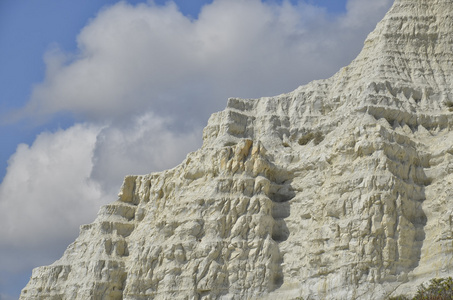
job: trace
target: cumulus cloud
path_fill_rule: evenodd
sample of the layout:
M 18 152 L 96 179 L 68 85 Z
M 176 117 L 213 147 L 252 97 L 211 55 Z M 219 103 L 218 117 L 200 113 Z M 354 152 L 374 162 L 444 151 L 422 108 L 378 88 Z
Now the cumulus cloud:
M 216 0 L 204 7 L 196 20 L 184 16 L 172 2 L 160 7 L 152 2 L 135 6 L 122 2 L 101 11 L 78 35 L 78 52 L 68 54 L 55 47 L 44 56 L 47 69 L 44 80 L 34 88 L 30 101 L 16 116 L 29 118 L 52 117 L 55 113 L 68 112 L 73 114 L 84 124 L 76 124 L 68 129 L 40 134 L 31 146 L 20 145 L 10 160 L 6 176 L 0 186 L 0 254 L 6 258 L 0 265 L 1 270 L 47 263 L 59 257 L 63 248 L 76 236 L 80 224 L 92 222 L 100 205 L 113 200 L 125 174 L 141 174 L 173 167 L 183 159 L 187 153 L 201 145 L 201 128 L 205 126 L 209 115 L 225 106 L 227 97 L 252 97 L 269 96 L 289 91 L 314 79 L 326 78 L 351 61 L 358 53 L 365 38 L 391 5 L 392 0 L 349 0 L 346 14 L 334 16 L 322 9 L 302 2 L 296 5 L 284 0 L 281 4 L 256 0 Z
M 151 113 L 146 113 L 126 122 L 112 125 L 104 128 L 99 134 L 96 142 L 93 165 L 92 178 L 102 186 L 105 191 L 114 194 L 119 188 L 125 175 L 130 174 L 147 174 L 151 172 L 164 170 L 175 166 L 182 161 L 189 151 L 193 151 L 199 147 L 202 139 L 201 134 L 201 129 L 187 132 L 174 132 L 168 127 L 168 121 L 158 117 Z
M 173 167 L 191 150 L 195 150 L 199 146 L 201 139 L 197 132 L 175 133 L 166 128 L 166 121 L 150 113 L 146 113 L 130 120 L 124 124 L 111 124 L 103 127 L 90 124 L 77 124 L 65 130 L 41 133 L 31 146 L 23 144 L 19 145 L 16 152 L 10 159 L 7 173 L 0 187 L 0 237 L 0 253 L 10 251 L 15 248 L 22 249 L 33 254 L 27 254 L 22 251 L 16 252 L 14 259 L 5 260 L 2 267 L 8 266 L 12 268 L 29 263 L 36 259 L 46 260 L 45 254 L 53 258 L 57 254 L 61 255 L 62 248 L 77 236 L 79 225 L 92 222 L 101 205 L 114 201 L 124 176 L 128 174 L 144 174 Z M 21 257 L 28 257 L 31 261 Z
M 47 115 L 60 111 L 69 111 L 87 120 L 125 117 L 147 110 L 175 119 L 175 124 L 203 124 L 211 113 L 224 107 L 226 98 L 230 96 L 249 97 L 267 96 L 290 91 L 311 80 L 328 77 L 352 60 L 357 53 L 365 38 L 390 5 L 391 0 L 349 0 L 346 15 L 333 17 L 320 8 L 301 2 L 295 6 L 286 0 L 281 4 L 262 2 L 258 0 L 216 0 L 202 9 L 197 20 L 191 19 L 181 14 L 176 5 L 170 2 L 165 6 L 158 6 L 151 3 L 134 6 L 121 2 L 103 11 L 83 29 L 78 38 L 78 53 L 70 54 L 54 49 L 46 55 L 47 73 L 44 82 L 35 88 L 30 102 L 24 111 Z
M 9 247 L 23 247 L 31 251 L 41 248 L 50 247 L 57 241 L 65 239 L 68 235 L 74 237 L 77 233 L 78 226 L 93 219 L 100 205 L 104 200 L 100 188 L 93 182 L 89 178 L 92 168 L 92 159 L 97 134 L 101 128 L 88 125 L 76 125 L 72 128 L 51 133 L 47 132 L 39 135 L 31 146 L 23 144 L 19 145 L 16 152 L 10 159 L 7 173 L 0 187 L 0 216 L 1 220 L 0 233 L 2 237 L 0 241 L 0 248 Z M 22 264 L 17 261 L 7 261 L 11 264 Z M 23 261 L 28 260 L 24 256 Z

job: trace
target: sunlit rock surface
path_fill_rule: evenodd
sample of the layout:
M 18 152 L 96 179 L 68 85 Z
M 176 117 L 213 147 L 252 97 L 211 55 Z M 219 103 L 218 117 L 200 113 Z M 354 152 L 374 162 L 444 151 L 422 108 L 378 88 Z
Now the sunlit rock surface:
M 192 153 L 176 168 L 159 173 L 126 177 L 117 201 L 103 207 L 94 223 L 82 226 L 79 237 L 54 264 L 35 269 L 29 283 L 22 292 L 21 299 L 294 299 L 384 299 L 390 295 L 414 292 L 417 285 L 434 277 L 453 275 L 453 25 L 453 0 L 396 0 L 390 11 L 366 40 L 363 50 L 354 61 L 331 78 L 313 82 L 290 93 L 261 99 L 229 99 L 226 110 L 212 115 L 204 132 L 202 148 Z

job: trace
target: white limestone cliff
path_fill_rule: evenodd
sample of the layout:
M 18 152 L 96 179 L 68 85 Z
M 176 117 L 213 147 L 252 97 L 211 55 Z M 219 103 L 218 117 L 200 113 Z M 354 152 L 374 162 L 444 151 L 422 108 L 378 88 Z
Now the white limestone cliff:
M 82 226 L 79 237 L 68 248 L 62 258 L 51 265 L 35 269 L 19 299 L 277 299 L 385 299 L 389 296 L 414 292 L 417 285 L 435 277 L 452 276 L 453 269 L 453 0 L 396 0 L 392 8 L 368 37 L 362 51 L 354 61 L 331 78 L 313 82 L 288 94 L 258 99 L 229 99 L 226 110 L 212 115 L 204 131 L 202 148 L 192 153 L 177 168 L 147 175 L 126 177 L 117 201 L 102 207 L 94 223 Z

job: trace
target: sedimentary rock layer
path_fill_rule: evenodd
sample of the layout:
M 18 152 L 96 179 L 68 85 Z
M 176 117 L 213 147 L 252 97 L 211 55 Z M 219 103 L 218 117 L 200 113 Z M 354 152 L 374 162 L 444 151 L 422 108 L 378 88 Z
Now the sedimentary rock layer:
M 294 299 L 298 297 L 313 299 L 384 299 L 389 296 L 413 291 L 416 285 L 432 278 L 451 275 L 453 271 L 453 114 L 453 2 L 449 0 L 396 0 L 392 8 L 365 41 L 364 49 L 354 61 L 331 78 L 313 82 L 288 94 L 258 99 L 229 99 L 226 110 L 212 115 L 204 131 L 202 148 L 192 153 L 176 168 L 159 173 L 126 177 L 117 201 L 103 207 L 94 223 L 82 226 L 80 236 L 68 248 L 62 258 L 52 265 L 35 269 L 29 283 L 22 292 L 21 299 L 261 299 Z

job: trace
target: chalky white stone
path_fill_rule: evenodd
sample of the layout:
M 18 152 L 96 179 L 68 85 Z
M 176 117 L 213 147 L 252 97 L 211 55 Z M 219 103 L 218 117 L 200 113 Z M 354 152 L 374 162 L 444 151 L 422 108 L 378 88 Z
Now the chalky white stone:
M 364 49 L 352 63 L 327 80 L 315 81 L 288 94 L 258 99 L 229 99 L 226 110 L 212 115 L 203 134 L 204 142 L 202 148 L 192 153 L 176 168 L 159 173 L 126 177 L 117 201 L 102 207 L 94 223 L 82 226 L 79 237 L 53 265 L 36 268 L 20 299 L 294 299 L 384 299 L 389 296 L 414 292 L 417 286 L 433 277 L 453 276 L 453 0 L 396 0 L 392 8 L 365 41 Z

